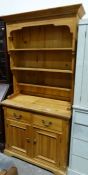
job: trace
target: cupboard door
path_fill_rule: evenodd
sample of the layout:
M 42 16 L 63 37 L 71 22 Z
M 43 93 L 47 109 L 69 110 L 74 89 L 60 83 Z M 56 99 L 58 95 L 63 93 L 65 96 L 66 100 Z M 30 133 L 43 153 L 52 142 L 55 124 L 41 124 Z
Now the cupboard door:
M 11 151 L 13 151 L 22 155 L 29 155 L 30 157 L 31 153 L 31 149 L 30 138 L 30 125 L 28 125 L 25 123 L 19 122 L 12 120 L 6 120 L 6 147 Z
M 37 158 L 37 161 L 39 161 L 48 165 L 48 164 L 50 165 L 59 167 L 60 163 L 60 146 L 61 148 L 60 143 L 61 135 L 59 135 L 59 134 L 48 131 L 34 127 L 33 130 L 33 155 L 36 160 Z

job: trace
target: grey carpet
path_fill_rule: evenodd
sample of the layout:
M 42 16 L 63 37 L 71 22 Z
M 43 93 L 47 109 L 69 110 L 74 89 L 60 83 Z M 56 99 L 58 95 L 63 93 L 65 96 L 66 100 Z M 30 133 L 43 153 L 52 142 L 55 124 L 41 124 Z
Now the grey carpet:
M 15 165 L 16 165 L 16 166 L 18 170 L 18 174 L 21 175 L 52 175 L 54 174 L 50 172 L 45 170 L 33 165 L 19 159 L 12 157 L 13 160 Z

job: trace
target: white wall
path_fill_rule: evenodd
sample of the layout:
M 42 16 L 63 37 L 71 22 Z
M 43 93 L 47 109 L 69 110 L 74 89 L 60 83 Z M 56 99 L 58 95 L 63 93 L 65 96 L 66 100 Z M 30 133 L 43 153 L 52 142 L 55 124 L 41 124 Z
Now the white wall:
M 84 15 L 85 18 L 88 17 L 88 0 L 0 0 L 0 16 L 12 14 L 17 13 L 31 11 L 35 10 L 48 8 L 67 5 L 73 4 L 82 3 L 85 9 L 86 13 L 85 17 Z

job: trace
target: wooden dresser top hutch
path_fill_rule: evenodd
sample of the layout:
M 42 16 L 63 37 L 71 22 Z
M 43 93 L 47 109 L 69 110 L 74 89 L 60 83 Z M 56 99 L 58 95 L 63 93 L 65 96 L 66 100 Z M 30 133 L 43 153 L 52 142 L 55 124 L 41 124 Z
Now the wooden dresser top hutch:
M 63 111 L 66 110 L 65 112 L 69 117 L 71 116 L 69 111 L 72 98 L 74 75 L 75 51 L 76 46 L 77 26 L 78 20 L 84 15 L 84 10 L 81 4 L 76 5 L 68 6 L 51 9 L 25 13 L 6 16 L 2 17 L 7 24 L 7 33 L 8 47 L 8 51 L 11 57 L 11 69 L 13 73 L 14 94 L 11 98 L 4 102 L 4 104 L 17 106 L 27 108 L 31 108 L 31 106 L 34 106 L 34 110 L 39 103 L 40 106 L 41 101 L 45 100 L 43 105 L 44 111 L 46 111 L 47 107 L 50 108 L 51 113 L 53 113 L 52 107 L 46 105 L 49 101 L 53 104 L 54 102 L 54 113 L 55 115 L 56 102 L 60 111 L 59 105 L 63 106 Z M 25 98 L 28 100 L 28 104 L 25 105 L 23 101 Z M 30 95 L 34 96 L 31 101 Z M 44 98 L 43 99 L 40 97 L 47 97 L 51 99 Z M 18 101 L 21 99 L 22 103 Z M 34 97 L 38 95 L 38 98 Z M 58 114 L 60 112 L 56 110 Z M 13 103 L 15 99 L 15 104 Z M 16 104 L 17 101 L 17 105 Z
M 13 81 L 14 91 L 12 95 L 6 100 L 2 102 L 4 108 L 6 128 L 6 147 L 5 152 L 11 154 L 48 169 L 59 175 L 67 173 L 66 171 L 68 156 L 69 129 L 71 114 L 71 107 L 73 99 L 74 84 L 75 62 L 76 47 L 77 29 L 78 20 L 84 15 L 84 10 L 81 4 L 77 4 L 75 5 L 67 6 L 51 9 L 37 11 L 7 16 L 2 17 L 5 21 L 7 25 L 7 37 L 8 51 L 10 55 L 10 62 L 11 70 L 13 74 Z M 24 129 L 21 128 L 26 128 L 27 125 L 30 129 L 24 133 Z M 13 138 L 10 143 L 9 136 L 12 132 Z M 31 148 L 31 153 L 28 149 L 27 144 L 29 144 Z M 29 139 L 28 132 L 32 141 L 27 140 Z M 18 136 L 20 141 L 19 140 L 19 144 L 16 139 Z M 23 138 L 25 144 L 22 145 L 23 142 L 21 138 Z M 20 127 L 20 130 L 16 128 Z

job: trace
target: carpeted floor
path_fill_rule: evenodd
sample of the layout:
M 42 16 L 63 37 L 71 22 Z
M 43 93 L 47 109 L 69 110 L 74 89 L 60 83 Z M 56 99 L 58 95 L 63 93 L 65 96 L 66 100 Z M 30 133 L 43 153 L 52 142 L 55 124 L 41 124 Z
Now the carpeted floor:
M 52 175 L 54 174 L 50 172 L 45 170 L 33 165 L 19 159 L 12 157 L 13 160 L 15 165 L 16 165 L 16 166 L 18 170 L 18 174 L 21 175 Z

